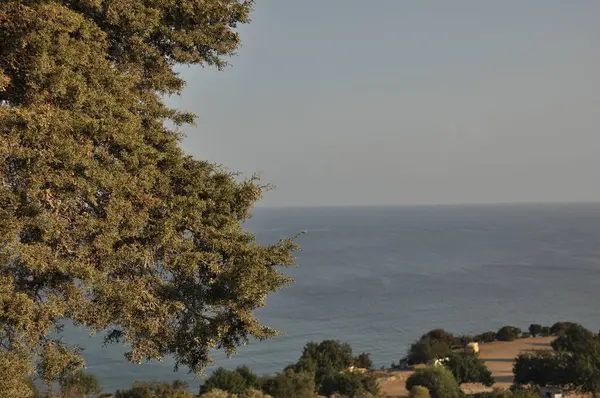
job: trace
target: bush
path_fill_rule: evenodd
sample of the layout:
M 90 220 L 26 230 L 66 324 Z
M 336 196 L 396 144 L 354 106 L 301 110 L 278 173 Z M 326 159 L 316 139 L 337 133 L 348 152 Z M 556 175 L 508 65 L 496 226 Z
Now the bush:
M 449 357 L 449 361 L 445 363 L 445 366 L 452 372 L 453 376 L 458 384 L 467 383 L 481 383 L 487 386 L 492 386 L 495 382 L 490 371 L 477 353 L 469 352 L 461 352 L 459 353 L 454 353 Z
M 352 365 L 354 359 L 352 353 L 352 349 L 350 345 L 336 340 L 325 340 L 319 343 L 313 342 L 306 343 L 300 358 L 296 364 L 292 366 L 296 372 L 307 372 L 315 374 L 315 382 L 319 390 L 324 378 L 330 374 L 342 372 Z
M 529 332 L 533 337 L 537 337 L 537 336 L 542 334 L 543 327 L 539 324 L 530 324 L 529 329 L 528 327 Z
M 257 389 L 261 389 L 261 379 L 256 375 L 246 366 L 242 366 L 230 371 L 220 367 L 212 374 L 207 378 L 200 388 L 200 394 L 205 393 L 215 389 L 226 391 L 235 394 L 241 394 L 252 388 Z
M 554 385 L 567 385 L 571 383 L 572 379 L 572 374 L 570 367 L 572 357 L 567 353 L 560 353 L 549 351 L 539 351 L 519 354 L 515 360 L 513 367 L 514 381 L 517 385 L 535 385 L 539 386 Z
M 520 337 L 521 333 L 521 329 L 518 328 L 513 326 L 503 326 L 496 334 L 496 339 L 499 341 L 512 341 Z
M 200 395 L 201 398 L 230 398 L 231 396 L 228 392 L 218 389 L 214 389 L 210 391 Z
M 465 348 L 467 348 L 468 344 L 474 341 L 475 341 L 473 336 L 467 335 L 462 335 L 457 338 L 457 342 L 460 347 L 464 349 Z
M 427 388 L 423 386 L 416 385 L 410 390 L 409 397 L 410 398 L 430 398 L 431 396 L 428 389 Z
M 560 332 L 562 336 L 556 338 L 551 344 L 554 350 L 558 351 L 585 352 L 590 346 L 590 342 L 597 337 L 592 332 L 580 325 L 574 323 L 569 325 L 567 329 Z
M 562 336 L 566 331 L 573 323 L 571 322 L 556 322 L 555 324 L 550 327 L 550 334 L 554 336 Z
M 78 371 L 61 378 L 59 383 L 62 396 L 83 396 L 100 393 L 101 391 L 98 378 L 94 375 L 88 374 L 82 371 Z
M 373 363 L 370 357 L 370 353 L 362 353 L 355 357 L 353 361 L 353 365 L 359 368 L 369 369 L 369 370 L 373 368 Z
M 414 386 L 422 386 L 428 389 L 432 398 L 458 398 L 461 396 L 461 392 L 457 383 L 452 374 L 447 368 L 442 366 L 430 367 L 418 369 L 406 380 L 406 389 L 411 391 Z
M 340 372 L 342 373 L 331 374 L 324 378 L 319 394 L 329 396 L 335 393 L 348 397 L 361 397 L 366 394 L 370 394 L 375 396 L 379 394 L 379 387 L 377 381 L 373 375 L 356 372 Z
M 474 339 L 475 341 L 485 343 L 489 343 L 495 341 L 496 337 L 496 332 L 490 331 L 477 335 L 476 335 Z
M 134 382 L 132 388 L 128 390 L 118 390 L 115 395 L 115 398 L 155 398 L 153 397 L 162 398 L 191 398 L 194 396 L 187 392 L 188 384 L 178 380 L 170 384 L 165 382 Z
M 264 381 L 263 386 L 264 391 L 276 398 L 310 398 L 315 396 L 315 386 L 314 373 L 304 372 L 296 372 L 292 369 L 285 370 L 286 371 Z
M 445 358 L 451 354 L 452 350 L 451 346 L 445 342 L 435 341 L 426 338 L 413 343 L 410 347 L 409 352 L 407 357 L 408 363 L 412 365 L 417 364 L 424 364 L 439 358 Z
M 422 335 L 420 339 L 411 345 L 407 358 L 409 364 L 416 364 L 427 363 L 435 359 L 444 358 L 450 355 L 452 351 L 452 347 L 458 343 L 458 339 L 453 335 L 441 329 L 434 329 L 423 335 Z
M 551 336 L 551 328 L 547 326 L 543 326 L 541 331 L 540 334 L 540 336 L 546 337 Z

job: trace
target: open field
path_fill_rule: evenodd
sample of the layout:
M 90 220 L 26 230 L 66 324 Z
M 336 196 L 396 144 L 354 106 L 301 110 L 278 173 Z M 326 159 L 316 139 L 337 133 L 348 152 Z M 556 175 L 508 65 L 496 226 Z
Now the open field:
M 550 343 L 554 337 L 539 337 L 535 338 L 530 338 L 518 339 L 512 342 L 496 342 L 480 344 L 480 355 L 492 373 L 496 381 L 494 387 L 507 388 L 512 384 L 512 369 L 514 358 L 521 352 L 540 350 L 547 350 L 551 349 Z M 382 391 L 388 396 L 395 397 L 407 397 L 408 393 L 404 387 L 406 380 L 413 371 L 390 371 L 385 373 L 385 377 L 382 377 L 381 384 Z

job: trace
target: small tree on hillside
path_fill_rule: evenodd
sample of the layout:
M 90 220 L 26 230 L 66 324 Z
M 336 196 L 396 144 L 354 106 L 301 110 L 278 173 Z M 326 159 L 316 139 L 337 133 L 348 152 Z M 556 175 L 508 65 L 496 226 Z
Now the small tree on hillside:
M 550 327 L 550 331 L 551 335 L 556 336 L 562 336 L 566 331 L 573 323 L 574 322 L 559 321 L 561 322 L 557 322 Z
M 336 393 L 348 398 L 362 397 L 368 394 L 376 397 L 379 393 L 379 386 L 374 376 L 357 372 L 343 372 L 330 375 L 323 380 L 321 388 L 319 392 L 322 395 L 329 396 Z
M 101 390 L 98 378 L 95 376 L 82 371 L 78 371 L 61 378 L 60 382 L 61 398 L 84 397 L 91 394 L 96 394 L 102 391 Z
M 496 332 L 490 331 L 488 331 L 474 337 L 474 341 L 485 343 L 489 343 L 495 341 L 496 337 Z
M 544 326 L 541 331 L 540 334 L 540 336 L 545 337 L 551 336 L 551 328 L 548 326 Z
M 191 398 L 194 396 L 187 391 L 188 385 L 186 382 L 178 381 L 174 381 L 173 383 L 159 382 L 139 382 L 137 381 L 133 383 L 132 388 L 127 390 L 118 390 L 115 395 L 115 398 L 152 398 L 156 397 L 161 398 Z
M 529 328 L 528 329 L 531 336 L 536 337 L 540 335 L 541 335 L 543 329 L 542 325 L 538 324 L 530 324 Z
M 596 335 L 581 325 L 575 323 L 568 325 L 567 329 L 560 332 L 561 336 L 557 337 L 551 344 L 554 350 L 559 351 L 584 352 L 591 346 L 591 342 L 596 339 Z
M 318 389 L 320 389 L 324 379 L 347 369 L 353 362 L 352 348 L 349 344 L 334 340 L 325 340 L 319 343 L 315 342 L 306 343 L 299 361 L 292 367 L 299 372 L 307 372 L 315 374 L 315 381 Z
M 487 386 L 492 386 L 495 382 L 490 371 L 487 367 L 482 359 L 480 359 L 478 354 L 473 352 L 459 352 L 451 355 L 445 365 L 452 373 L 458 384 L 474 382 L 472 383 L 481 383 Z
M 314 373 L 304 372 L 295 372 L 292 368 L 274 377 L 266 379 L 263 384 L 263 388 L 265 392 L 276 398 L 313 398 L 315 395 L 315 380 Z
M 428 389 L 432 398 L 459 398 L 462 394 L 457 383 L 452 374 L 448 369 L 442 366 L 432 367 L 431 366 L 416 370 L 406 381 L 406 390 L 411 391 L 414 386 L 422 386 Z
M 257 376 L 247 367 L 243 366 L 231 371 L 225 369 L 220 367 L 207 378 L 200 388 L 200 394 L 205 393 L 215 389 L 226 391 L 235 394 L 240 394 L 252 388 L 260 389 L 261 385 L 261 379 Z
M 521 329 L 518 328 L 513 326 L 503 326 L 496 334 L 496 339 L 499 341 L 512 341 L 520 337 L 521 335 Z
M 421 336 L 420 339 L 415 342 L 410 346 L 407 358 L 409 364 L 414 364 L 427 363 L 433 360 L 447 357 L 452 351 L 452 347 L 460 344 L 459 340 L 453 334 L 449 333 L 442 329 L 434 329 Z
M 353 365 L 359 368 L 370 369 L 374 368 L 373 367 L 373 362 L 370 357 L 370 353 L 362 353 L 355 357 L 353 361 Z

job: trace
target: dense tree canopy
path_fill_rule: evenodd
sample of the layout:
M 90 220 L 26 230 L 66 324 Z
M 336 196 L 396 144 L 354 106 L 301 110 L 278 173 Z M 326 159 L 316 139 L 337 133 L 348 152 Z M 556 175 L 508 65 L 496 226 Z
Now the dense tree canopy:
M 529 353 L 522 353 L 516 358 L 513 369 L 515 377 L 515 383 L 520 384 L 549 385 L 558 386 L 586 393 L 591 393 L 595 398 L 600 392 L 600 341 L 597 335 L 577 324 L 571 323 L 563 323 L 564 327 L 555 328 L 556 333 L 560 335 L 553 343 L 554 352 L 544 351 Z
M 23 397 L 30 393 L 22 379 L 39 366 L 40 376 L 48 383 L 81 366 L 80 352 L 56 339 L 64 319 L 105 335 L 107 342 L 123 342 L 129 345 L 128 359 L 137 362 L 173 355 L 177 363 L 199 373 L 211 360 L 208 352 L 214 347 L 230 352 L 251 337 L 263 339 L 275 333 L 253 318 L 252 311 L 263 304 L 267 295 L 290 281 L 274 267 L 293 263 L 293 241 L 284 240 L 271 246 L 259 245 L 242 227 L 263 187 L 254 179 L 239 181 L 236 176 L 211 164 L 186 156 L 179 147 L 180 132 L 176 127 L 193 121 L 193 115 L 166 108 L 161 96 L 180 93 L 185 83 L 174 70 L 175 64 L 225 65 L 224 57 L 233 54 L 240 42 L 235 26 L 249 21 L 252 2 L 241 0 L 7 0 L 0 3 L 0 250 L 0 370 L 7 377 L 0 384 L 0 396 Z
M 235 394 L 241 394 L 251 389 L 260 389 L 262 386 L 262 380 L 256 375 L 246 366 L 242 366 L 232 370 L 227 370 L 221 367 L 217 369 L 205 380 L 200 389 L 200 394 L 205 393 L 215 389 L 221 390 Z
M 311 398 L 315 397 L 315 378 L 313 373 L 305 372 L 296 372 L 292 369 L 288 369 L 274 377 L 266 379 L 263 385 L 263 390 L 267 393 L 275 398 Z
M 512 341 L 520 337 L 521 335 L 521 329 L 513 326 L 505 326 L 501 328 L 500 328 L 496 334 L 496 339 L 499 341 Z
M 406 388 L 409 392 L 416 386 L 422 386 L 428 389 L 432 398 L 458 398 L 462 395 L 457 382 L 450 371 L 446 368 L 442 366 L 430 366 L 428 367 L 416 369 L 414 373 L 409 376 L 406 381 Z
M 466 383 L 481 383 L 487 386 L 492 386 L 495 382 L 490 370 L 487 367 L 484 361 L 480 358 L 478 353 L 468 351 L 452 353 L 449 357 L 449 360 L 443 364 L 452 372 L 454 377 L 459 384 Z
M 454 335 L 442 329 L 434 329 L 420 336 L 420 339 L 415 342 L 410 346 L 407 358 L 409 364 L 416 364 L 427 363 L 433 360 L 448 357 L 452 352 L 452 347 L 461 343 Z
M 352 348 L 349 344 L 334 340 L 325 340 L 320 342 L 310 342 L 305 345 L 302 355 L 296 364 L 289 366 L 287 370 L 293 369 L 297 372 L 309 373 L 314 375 L 316 391 L 327 396 L 336 393 L 351 397 L 360 396 L 365 393 L 378 394 L 379 388 L 373 375 L 367 373 L 353 372 L 348 369 L 359 359 L 353 357 Z M 371 359 L 364 353 L 362 361 L 366 362 Z

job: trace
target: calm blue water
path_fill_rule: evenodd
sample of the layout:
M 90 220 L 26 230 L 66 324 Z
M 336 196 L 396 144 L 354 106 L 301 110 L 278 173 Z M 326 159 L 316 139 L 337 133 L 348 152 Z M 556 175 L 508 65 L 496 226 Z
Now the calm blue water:
M 287 270 L 297 281 L 290 287 L 270 296 L 267 307 L 256 313 L 263 322 L 284 332 L 285 336 L 243 347 L 231 360 L 217 354 L 217 365 L 231 367 L 247 364 L 260 373 L 274 372 L 295 361 L 306 341 L 336 338 L 350 342 L 357 352 L 370 352 L 377 366 L 387 365 L 403 356 L 408 344 L 427 330 L 439 327 L 458 333 L 476 333 L 510 324 L 526 327 L 532 322 L 550 324 L 557 320 L 577 321 L 596 331 L 600 326 L 600 216 L 600 204 L 547 205 L 502 205 L 354 208 L 258 209 L 247 228 L 256 233 L 260 242 L 272 242 L 304 230 L 308 231 L 299 241 L 303 250 L 298 256 L 298 267 Z M 171 361 L 138 365 L 126 364 L 121 347 L 102 348 L 98 338 L 89 339 L 84 331 L 69 331 L 70 340 L 84 346 L 89 371 L 99 376 L 106 392 L 129 386 L 133 380 L 172 379 L 188 379 L 194 391 L 202 381 L 181 371 L 173 374 Z

